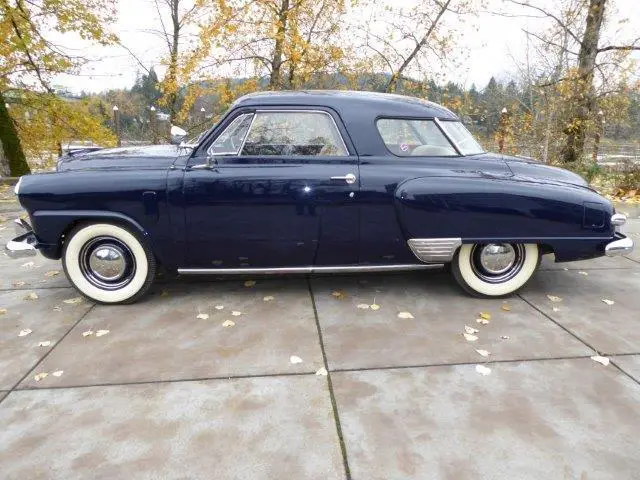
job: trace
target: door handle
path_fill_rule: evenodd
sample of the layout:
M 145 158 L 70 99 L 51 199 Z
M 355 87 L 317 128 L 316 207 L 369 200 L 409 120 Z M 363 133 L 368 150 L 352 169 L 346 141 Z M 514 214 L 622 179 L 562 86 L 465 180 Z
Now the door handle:
M 349 174 L 342 176 L 334 176 L 330 177 L 332 181 L 333 180 L 343 180 L 348 184 L 352 184 L 356 182 L 356 177 L 353 173 L 349 173 Z

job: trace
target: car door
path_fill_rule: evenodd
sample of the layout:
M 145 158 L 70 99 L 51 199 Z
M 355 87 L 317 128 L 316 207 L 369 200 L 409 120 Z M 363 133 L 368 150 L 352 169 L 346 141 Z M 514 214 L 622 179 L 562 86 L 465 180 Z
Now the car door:
M 227 127 L 213 140 L 204 157 L 196 156 L 190 159 L 184 174 L 184 193 L 186 229 L 187 268 L 240 268 L 244 269 L 354 264 L 358 263 L 358 234 L 357 207 L 354 201 L 358 188 L 358 170 L 357 157 L 336 114 L 328 109 L 278 108 L 272 107 L 263 109 L 241 109 L 227 116 Z

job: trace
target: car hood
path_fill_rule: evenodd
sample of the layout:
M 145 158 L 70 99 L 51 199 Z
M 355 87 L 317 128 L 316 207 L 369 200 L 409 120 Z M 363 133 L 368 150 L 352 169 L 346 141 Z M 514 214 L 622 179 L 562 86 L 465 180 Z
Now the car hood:
M 483 158 L 488 159 L 503 160 L 513 174 L 515 180 L 543 183 L 562 184 L 588 188 L 588 184 L 580 175 L 564 169 L 544 164 L 531 158 L 511 156 L 491 153 L 481 155 Z
M 93 151 L 80 151 L 60 157 L 57 166 L 58 171 L 96 169 L 147 169 L 166 168 L 173 164 L 179 153 L 179 148 L 174 145 L 152 145 L 150 146 L 139 146 L 101 149 Z

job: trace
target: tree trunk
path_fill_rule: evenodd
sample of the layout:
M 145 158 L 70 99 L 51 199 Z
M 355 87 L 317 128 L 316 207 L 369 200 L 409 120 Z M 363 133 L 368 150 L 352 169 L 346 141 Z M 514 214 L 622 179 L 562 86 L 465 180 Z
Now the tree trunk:
M 586 24 L 578 56 L 578 68 L 574 100 L 575 110 L 569 125 L 565 130 L 567 140 L 563 152 L 563 161 L 568 162 L 579 161 L 583 155 L 585 144 L 587 124 L 592 114 L 595 104 L 595 97 L 593 83 L 598 47 L 605 8 L 606 0 L 590 0 Z
M 20 141 L 17 130 L 6 106 L 3 94 L 0 91 L 0 173 L 4 176 L 19 176 L 31 173 L 27 162 Z
M 275 42 L 271 64 L 271 72 L 269 86 L 270 90 L 278 90 L 281 86 L 281 77 L 282 57 L 284 48 L 284 44 L 287 26 L 287 22 L 289 7 L 289 0 L 282 0 L 281 6 L 278 15 L 278 28 L 276 33 Z
M 178 58 L 179 50 L 180 32 L 181 28 L 179 14 L 179 0 L 172 0 L 171 5 L 172 31 L 172 36 L 170 52 L 170 57 L 167 74 L 172 84 L 177 83 Z M 169 120 L 171 126 L 175 123 L 178 111 L 178 93 L 174 90 L 172 85 L 172 91 L 168 96 L 167 101 L 169 112 Z M 170 141 L 170 132 L 167 132 L 167 134 Z

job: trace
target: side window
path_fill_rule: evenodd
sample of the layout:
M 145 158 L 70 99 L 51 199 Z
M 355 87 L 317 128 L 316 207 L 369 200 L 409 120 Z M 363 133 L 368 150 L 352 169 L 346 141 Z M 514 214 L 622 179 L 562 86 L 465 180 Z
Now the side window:
M 458 156 L 457 152 L 433 120 L 382 119 L 379 119 L 376 123 L 379 132 L 387 148 L 394 154 L 398 156 Z
M 234 119 L 228 127 L 219 135 L 211 146 L 208 151 L 208 155 L 237 155 L 248 132 L 253 116 L 250 112 L 246 114 L 243 114 Z
M 328 114 L 321 112 L 289 112 L 275 111 L 257 113 L 245 142 L 241 155 L 268 155 L 327 156 L 348 156 L 348 151 L 332 118 Z

